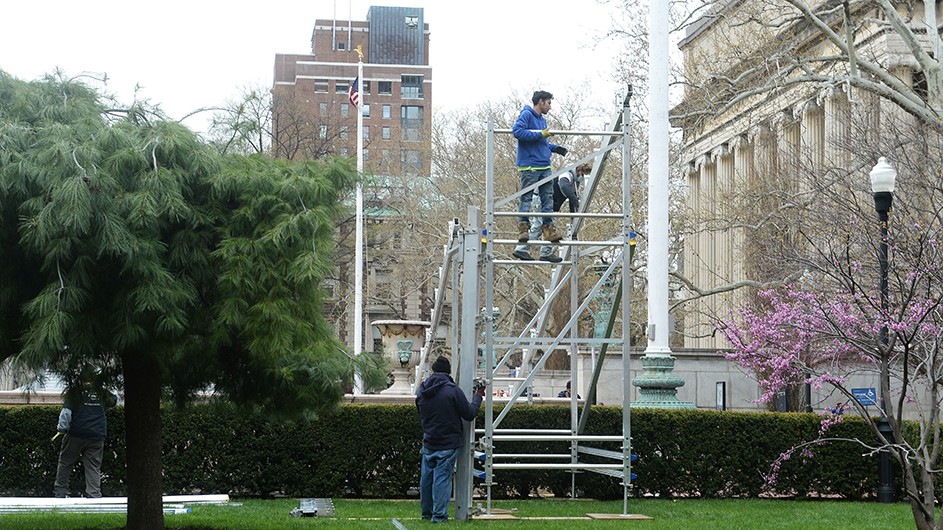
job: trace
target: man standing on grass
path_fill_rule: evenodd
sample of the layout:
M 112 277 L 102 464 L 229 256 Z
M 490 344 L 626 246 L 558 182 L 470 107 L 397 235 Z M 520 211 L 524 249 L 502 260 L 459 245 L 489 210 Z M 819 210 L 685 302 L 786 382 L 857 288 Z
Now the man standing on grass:
M 420 490 L 422 519 L 435 523 L 448 521 L 448 507 L 452 492 L 452 476 L 459 450 L 462 445 L 463 421 L 474 421 L 482 402 L 482 397 L 476 394 L 470 403 L 450 375 L 451 369 L 450 360 L 440 355 L 432 365 L 432 374 L 421 383 L 415 402 L 418 409 L 423 432 Z
M 58 498 L 66 498 L 69 492 L 69 479 L 73 468 L 81 457 L 83 465 L 86 487 L 84 497 L 93 498 L 101 498 L 101 467 L 103 460 L 104 443 L 107 432 L 107 421 L 104 408 L 115 406 L 117 398 L 107 391 L 93 391 L 87 383 L 81 392 L 71 392 L 66 395 L 57 426 L 58 433 L 63 434 L 54 487 L 54 496 Z

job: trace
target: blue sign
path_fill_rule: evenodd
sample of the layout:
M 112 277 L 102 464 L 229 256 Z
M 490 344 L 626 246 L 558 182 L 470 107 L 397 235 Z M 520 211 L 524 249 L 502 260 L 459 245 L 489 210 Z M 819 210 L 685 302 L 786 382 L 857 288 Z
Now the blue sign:
M 852 388 L 852 394 L 859 403 L 864 406 L 868 406 L 877 405 L 877 397 L 874 387 L 870 388 Z

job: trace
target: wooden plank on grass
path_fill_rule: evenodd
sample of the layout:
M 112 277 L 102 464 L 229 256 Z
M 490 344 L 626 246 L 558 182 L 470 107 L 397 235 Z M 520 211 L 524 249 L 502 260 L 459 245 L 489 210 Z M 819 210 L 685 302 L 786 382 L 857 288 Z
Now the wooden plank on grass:
M 596 513 L 597 514 L 589 513 L 586 516 L 592 519 L 609 520 L 616 520 L 620 519 L 625 520 L 651 520 L 654 518 L 639 514 L 626 514 L 628 515 L 620 514 Z

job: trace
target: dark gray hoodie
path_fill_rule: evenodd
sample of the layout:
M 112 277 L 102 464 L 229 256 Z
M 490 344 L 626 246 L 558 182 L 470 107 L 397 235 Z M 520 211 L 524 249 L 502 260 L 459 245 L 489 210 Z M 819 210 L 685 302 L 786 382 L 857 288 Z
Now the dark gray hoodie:
M 434 451 L 460 448 L 462 444 L 462 420 L 473 421 L 476 416 L 482 402 L 482 396 L 475 396 L 471 404 L 448 373 L 434 372 L 422 382 L 417 393 L 416 402 L 424 434 L 422 443 L 426 449 Z

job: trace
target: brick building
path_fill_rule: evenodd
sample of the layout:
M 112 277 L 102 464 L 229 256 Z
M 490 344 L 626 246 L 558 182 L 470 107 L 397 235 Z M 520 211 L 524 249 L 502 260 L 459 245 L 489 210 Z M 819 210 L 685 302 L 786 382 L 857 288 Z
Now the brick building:
M 273 132 L 276 155 L 291 158 L 312 158 L 329 154 L 356 156 L 356 115 L 348 100 L 348 91 L 357 74 L 358 46 L 363 54 L 364 171 L 375 174 L 430 174 L 429 152 L 432 108 L 432 70 L 428 63 L 429 31 L 421 8 L 387 7 L 369 7 L 366 21 L 316 20 L 312 36 L 312 54 L 276 54 L 273 94 L 274 106 Z
M 428 319 L 431 287 L 401 269 L 410 267 L 410 233 L 398 227 L 397 200 L 404 194 L 399 183 L 413 176 L 428 176 L 431 172 L 432 69 L 429 65 L 429 28 L 421 8 L 371 6 L 364 21 L 321 19 L 315 20 L 310 54 L 277 54 L 275 58 L 273 96 L 273 149 L 275 156 L 292 159 L 312 159 L 330 155 L 356 157 L 357 109 L 349 102 L 348 91 L 357 74 L 358 46 L 363 54 L 363 92 L 361 96 L 363 118 L 364 173 L 369 183 L 364 186 L 366 259 L 364 285 L 364 349 L 379 348 L 379 332 L 368 323 L 383 319 Z M 340 339 L 353 346 L 354 224 L 351 220 L 338 228 L 337 277 L 329 286 L 330 298 L 326 306 Z

